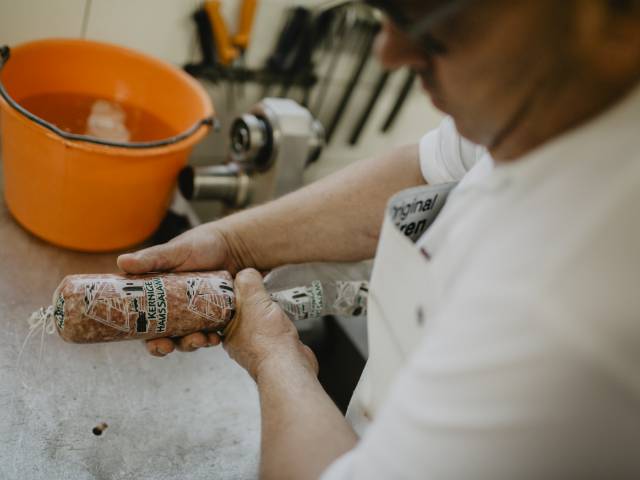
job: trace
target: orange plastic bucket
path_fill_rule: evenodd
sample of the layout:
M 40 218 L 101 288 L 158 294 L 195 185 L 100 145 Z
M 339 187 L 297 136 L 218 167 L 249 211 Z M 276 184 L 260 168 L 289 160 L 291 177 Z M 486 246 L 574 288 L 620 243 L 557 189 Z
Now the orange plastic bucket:
M 4 171 L 4 190 L 7 206 L 17 221 L 34 234 L 54 244 L 83 251 L 106 251 L 119 249 L 142 242 L 158 227 L 167 209 L 178 173 L 185 164 L 194 145 L 206 135 L 212 123 L 213 111 L 210 99 L 200 84 L 185 73 L 169 64 L 120 46 L 83 40 L 54 39 L 27 43 L 4 51 L 5 57 L 0 75 L 0 110 Z M 101 98 L 141 109 L 159 119 L 173 134 L 167 137 L 137 142 L 101 140 L 91 136 L 68 133 L 26 110 L 20 103 L 26 99 L 49 94 L 70 94 Z

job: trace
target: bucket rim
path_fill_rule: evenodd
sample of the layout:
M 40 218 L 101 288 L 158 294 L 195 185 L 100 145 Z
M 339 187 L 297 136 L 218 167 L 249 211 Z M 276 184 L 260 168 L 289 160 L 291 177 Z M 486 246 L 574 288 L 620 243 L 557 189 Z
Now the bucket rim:
M 88 135 L 76 134 L 64 131 L 54 124 L 39 117 L 30 112 L 15 101 L 5 88 L 0 74 L 0 99 L 4 100 L 9 107 L 37 125 L 55 134 L 69 144 L 76 146 L 94 146 L 109 147 L 110 151 L 114 148 L 132 151 L 154 149 L 176 145 L 196 135 L 203 127 L 207 130 L 212 127 L 217 132 L 220 127 L 219 121 L 215 116 L 209 103 L 207 110 L 213 113 L 197 121 L 191 126 L 179 134 L 159 140 L 138 142 L 127 142 L 111 141 Z M 19 45 L 18 49 L 25 46 L 56 41 L 83 44 L 93 44 L 108 47 L 114 47 L 124 52 L 141 56 L 162 66 L 174 68 L 189 81 L 196 82 L 184 72 L 161 60 L 126 47 L 120 45 L 83 39 L 61 39 L 38 40 L 24 43 Z M 11 57 L 11 47 L 4 45 L 0 47 L 0 73 Z M 198 84 L 194 84 L 195 88 L 201 88 Z

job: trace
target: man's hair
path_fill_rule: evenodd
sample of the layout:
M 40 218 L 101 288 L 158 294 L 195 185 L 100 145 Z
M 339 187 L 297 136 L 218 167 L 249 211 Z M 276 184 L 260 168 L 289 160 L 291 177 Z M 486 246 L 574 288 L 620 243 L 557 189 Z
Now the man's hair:
M 614 10 L 624 13 L 632 11 L 640 6 L 640 0 L 608 0 L 609 6 Z

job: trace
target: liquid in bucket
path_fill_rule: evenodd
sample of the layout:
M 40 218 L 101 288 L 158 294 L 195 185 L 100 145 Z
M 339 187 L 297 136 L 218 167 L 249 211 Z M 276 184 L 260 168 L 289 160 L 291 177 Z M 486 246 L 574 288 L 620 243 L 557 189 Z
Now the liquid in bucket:
M 33 114 L 67 132 L 75 134 L 87 135 L 110 141 L 121 142 L 142 142 L 162 140 L 173 136 L 179 133 L 163 120 L 143 109 L 108 99 L 72 93 L 55 93 L 31 96 L 19 101 L 20 105 Z

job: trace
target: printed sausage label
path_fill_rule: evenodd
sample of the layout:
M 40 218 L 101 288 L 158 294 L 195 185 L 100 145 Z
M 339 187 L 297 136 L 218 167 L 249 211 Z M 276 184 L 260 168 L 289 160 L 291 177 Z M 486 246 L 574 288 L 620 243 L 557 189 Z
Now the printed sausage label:
M 310 285 L 298 287 L 271 293 L 271 298 L 280 305 L 280 306 L 294 322 L 295 321 L 322 317 L 325 309 L 324 294 L 322 283 L 318 281 L 313 281 Z
M 167 306 L 166 291 L 161 278 L 157 277 L 153 277 L 152 279 L 144 281 L 144 289 L 146 301 L 146 314 L 149 321 L 156 321 L 156 333 L 161 333 L 166 332 L 168 311 Z
M 144 338 L 148 339 L 161 337 L 180 336 L 201 330 L 210 331 L 223 329 L 235 315 L 235 298 L 232 276 L 226 271 L 208 272 L 155 273 L 136 276 L 113 274 L 83 274 L 66 276 L 55 291 L 52 305 L 37 315 L 45 315 L 64 340 L 75 343 L 92 343 Z
M 87 281 L 84 286 L 84 314 L 89 318 L 123 332 L 129 332 L 131 324 L 137 320 L 140 312 L 145 310 L 144 281 L 140 280 L 133 280 L 122 282 L 104 280 Z
M 312 299 L 308 287 L 298 287 L 277 292 L 271 293 L 271 298 L 280 305 L 280 306 L 293 321 L 304 320 L 310 318 L 310 314 Z
M 65 302 L 63 294 L 59 294 L 56 299 L 56 302 L 54 306 L 54 310 L 53 315 L 56 323 L 59 329 L 64 329 L 64 306 Z
M 317 318 L 321 317 L 324 309 L 324 294 L 323 290 L 322 283 L 318 281 L 312 281 L 310 291 L 312 302 L 311 300 L 310 317 L 313 318 Z
M 226 322 L 230 320 L 234 313 L 234 290 L 230 283 L 224 279 L 220 278 L 208 278 L 194 277 L 186 280 L 187 288 L 187 292 L 188 310 L 200 316 L 212 321 L 218 321 L 222 319 Z
M 336 281 L 336 299 L 332 306 L 332 313 L 336 315 L 351 316 L 363 316 L 367 314 L 368 281 Z
M 83 294 L 84 314 L 89 318 L 123 332 L 131 332 L 133 325 L 136 334 L 145 334 L 153 330 L 157 333 L 166 333 L 169 319 L 169 307 L 166 287 L 161 277 L 153 277 L 145 279 L 129 279 L 128 280 L 89 278 L 83 284 Z M 234 296 L 232 284 L 225 279 L 193 277 L 185 279 L 188 310 L 213 322 L 229 321 L 234 313 Z M 60 295 L 57 300 L 55 317 L 60 329 L 64 324 L 64 299 Z

